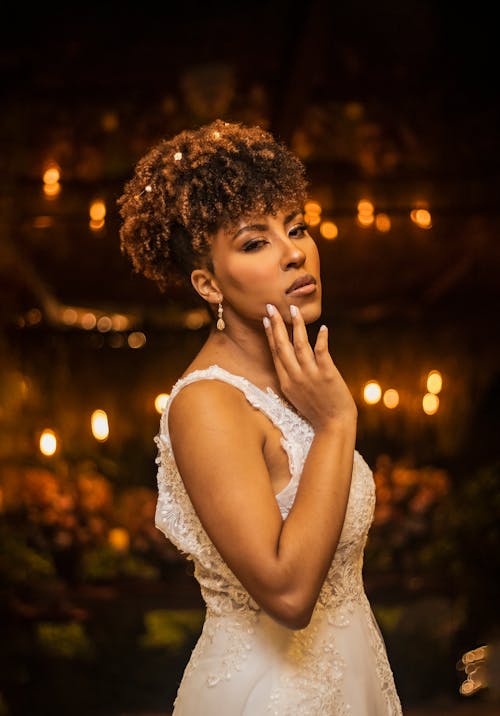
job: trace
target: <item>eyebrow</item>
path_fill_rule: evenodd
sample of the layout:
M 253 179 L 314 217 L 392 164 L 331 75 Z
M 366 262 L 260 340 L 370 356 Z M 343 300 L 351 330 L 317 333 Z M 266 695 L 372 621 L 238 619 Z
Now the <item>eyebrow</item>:
M 249 224 L 251 225 L 246 225 L 239 229 L 236 234 L 232 237 L 232 241 L 236 240 L 241 234 L 247 231 L 264 231 L 268 228 L 267 224 Z M 293 211 L 285 217 L 284 222 L 285 225 L 289 223 L 293 219 L 297 216 L 303 213 L 302 210 L 298 209 Z

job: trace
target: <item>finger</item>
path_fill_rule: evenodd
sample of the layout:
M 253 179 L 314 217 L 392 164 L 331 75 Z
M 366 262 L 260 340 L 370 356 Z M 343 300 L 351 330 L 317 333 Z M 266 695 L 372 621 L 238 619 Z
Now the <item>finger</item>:
M 274 350 L 276 355 L 279 359 L 284 369 L 291 375 L 297 374 L 300 369 L 295 353 L 293 345 L 290 340 L 287 328 L 280 313 L 276 307 L 268 304 L 267 308 L 270 320 L 270 327 L 272 332 L 274 344 Z
M 282 378 L 287 374 L 283 366 L 279 355 L 276 349 L 276 345 L 272 326 L 270 317 L 264 315 L 263 320 L 264 328 L 273 360 L 280 384 L 281 384 Z
M 323 324 L 320 328 L 318 332 L 314 348 L 314 353 L 318 367 L 323 369 L 330 368 L 333 363 L 329 350 L 328 342 L 329 334 L 328 327 Z
M 290 312 L 292 320 L 293 338 L 293 345 L 296 357 L 300 365 L 304 368 L 309 364 L 316 364 L 314 353 L 309 341 L 309 338 L 304 320 L 300 310 L 296 305 L 290 305 Z

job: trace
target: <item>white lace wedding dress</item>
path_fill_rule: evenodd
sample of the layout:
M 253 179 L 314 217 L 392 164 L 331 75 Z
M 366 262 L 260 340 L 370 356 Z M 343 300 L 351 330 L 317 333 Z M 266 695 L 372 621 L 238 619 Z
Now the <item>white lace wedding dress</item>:
M 161 418 L 159 434 L 155 438 L 158 449 L 158 494 L 156 525 L 179 550 L 192 560 L 206 608 L 204 626 L 184 672 L 174 704 L 174 716 L 397 716 L 402 712 L 383 640 L 364 590 L 362 576 L 363 552 L 375 505 L 375 489 L 371 470 L 360 454 L 355 450 L 351 490 L 344 524 L 339 544 L 309 625 L 301 630 L 291 630 L 279 624 L 262 610 L 223 561 L 198 519 L 177 469 L 169 440 L 167 420 L 169 405 L 181 389 L 193 381 L 213 379 L 227 382 L 243 392 L 251 405 L 263 412 L 282 433 L 282 445 L 288 455 L 291 481 L 276 497 L 282 516 L 286 517 L 293 503 L 305 459 L 313 437 L 313 428 L 270 388 L 264 391 L 244 378 L 214 365 L 204 370 L 197 370 L 176 381 Z

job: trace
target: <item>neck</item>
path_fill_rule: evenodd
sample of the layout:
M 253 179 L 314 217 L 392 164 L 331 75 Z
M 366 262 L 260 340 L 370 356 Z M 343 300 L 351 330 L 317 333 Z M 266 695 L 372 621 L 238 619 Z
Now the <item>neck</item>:
M 199 355 L 205 354 L 207 359 L 220 365 L 230 371 L 244 376 L 253 381 L 279 390 L 279 384 L 267 337 L 262 326 L 253 322 L 250 324 L 239 324 L 230 326 L 226 322 L 226 327 L 222 332 L 216 329 L 212 330 Z

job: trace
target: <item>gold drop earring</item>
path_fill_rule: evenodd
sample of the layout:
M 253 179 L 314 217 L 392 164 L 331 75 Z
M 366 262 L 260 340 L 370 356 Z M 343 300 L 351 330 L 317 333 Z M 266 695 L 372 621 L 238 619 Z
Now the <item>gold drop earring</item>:
M 225 327 L 225 322 L 222 316 L 223 316 L 223 309 L 221 301 L 220 303 L 219 301 L 217 314 L 218 316 L 217 324 L 217 329 L 221 331 L 223 331 Z

